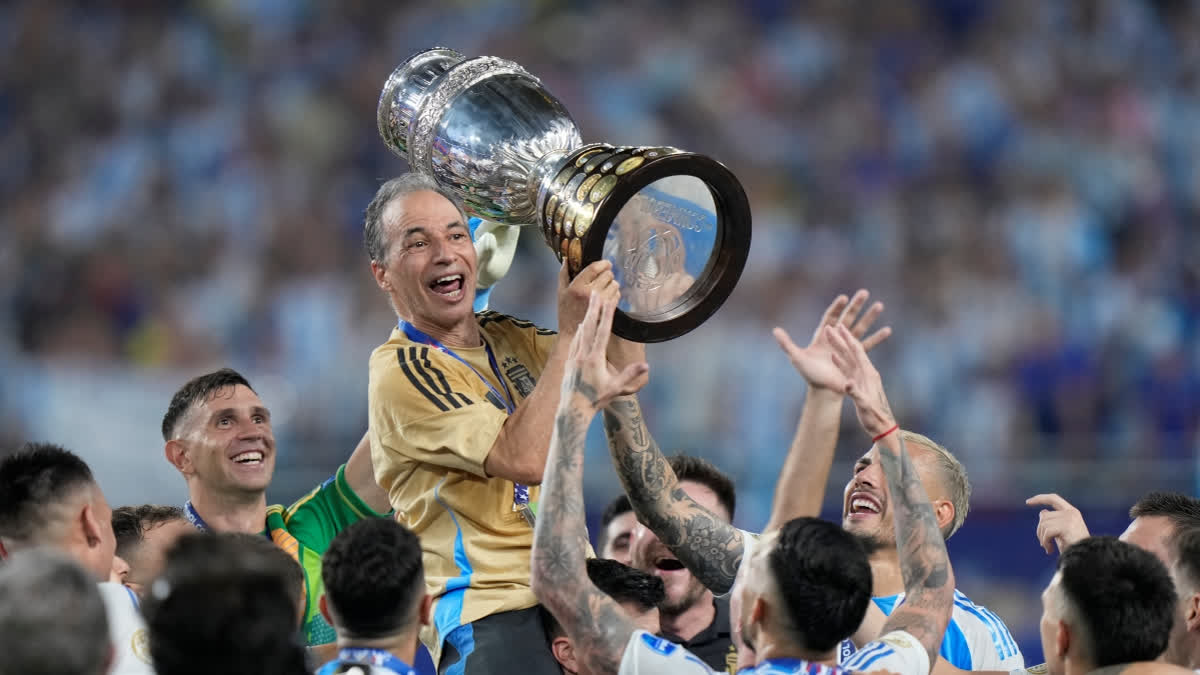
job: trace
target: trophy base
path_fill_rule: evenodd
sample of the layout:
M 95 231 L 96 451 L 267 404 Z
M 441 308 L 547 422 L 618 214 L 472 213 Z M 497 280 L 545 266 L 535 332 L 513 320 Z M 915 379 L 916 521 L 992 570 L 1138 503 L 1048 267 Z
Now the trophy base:
M 565 259 L 572 277 L 593 261 L 609 259 L 621 288 L 621 300 L 614 317 L 613 332 L 626 339 L 644 343 L 667 341 L 691 331 L 716 312 L 732 292 L 748 259 L 751 235 L 751 217 L 748 201 L 738 181 L 724 165 L 704 156 L 664 147 L 621 147 L 593 143 L 576 149 L 559 162 L 541 181 L 536 206 L 544 238 L 561 262 Z

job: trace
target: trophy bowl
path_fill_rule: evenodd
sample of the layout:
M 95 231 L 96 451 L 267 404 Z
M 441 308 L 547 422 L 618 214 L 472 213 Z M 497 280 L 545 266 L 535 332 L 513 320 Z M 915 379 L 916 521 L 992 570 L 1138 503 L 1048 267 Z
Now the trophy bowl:
M 572 276 L 596 260 L 609 259 L 622 293 L 612 328 L 618 336 L 644 343 L 666 341 L 690 332 L 713 314 L 730 295 L 746 263 L 752 234 L 749 202 L 737 178 L 719 162 L 705 156 L 669 147 L 635 147 L 585 143 L 565 107 L 517 63 L 489 56 L 469 58 L 449 49 L 436 48 L 416 53 L 397 68 L 384 85 L 378 108 L 378 127 L 385 144 L 408 162 L 411 169 L 429 176 L 458 197 L 467 213 L 498 223 L 540 227 L 544 239 Z

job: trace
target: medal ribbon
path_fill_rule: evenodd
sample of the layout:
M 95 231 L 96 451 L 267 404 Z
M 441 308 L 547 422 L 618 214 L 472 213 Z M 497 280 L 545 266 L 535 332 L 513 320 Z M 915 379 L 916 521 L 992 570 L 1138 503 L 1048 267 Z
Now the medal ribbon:
M 483 340 L 490 366 L 494 375 L 504 389 L 503 394 L 472 365 L 452 350 L 443 345 L 440 341 L 425 333 L 411 324 L 400 319 L 398 327 L 411 341 L 428 345 L 450 356 L 469 368 L 504 405 L 507 412 L 511 415 L 515 409 L 515 404 L 507 383 L 500 370 L 492 349 L 486 339 Z M 514 510 L 529 506 L 529 486 L 514 482 Z

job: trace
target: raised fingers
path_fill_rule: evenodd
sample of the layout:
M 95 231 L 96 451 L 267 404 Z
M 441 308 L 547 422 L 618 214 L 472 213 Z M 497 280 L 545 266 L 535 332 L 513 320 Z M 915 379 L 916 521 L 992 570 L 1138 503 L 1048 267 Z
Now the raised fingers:
M 851 298 L 848 305 L 845 308 L 840 318 L 840 323 L 848 327 L 852 325 L 865 304 L 869 297 L 869 292 L 864 289 L 859 289 Z
M 862 341 L 862 345 L 865 351 L 869 351 L 887 339 L 892 335 L 892 330 L 890 326 L 885 326 L 874 333 Z
M 834 300 L 826 309 L 821 319 L 818 330 L 827 325 L 832 325 L 840 319 L 850 299 L 844 294 L 838 296 Z

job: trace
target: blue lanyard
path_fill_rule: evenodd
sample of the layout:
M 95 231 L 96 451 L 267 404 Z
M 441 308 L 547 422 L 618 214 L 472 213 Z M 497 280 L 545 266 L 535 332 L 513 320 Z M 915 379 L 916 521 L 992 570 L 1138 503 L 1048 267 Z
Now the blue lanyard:
M 211 529 L 194 508 L 189 499 L 183 507 L 185 517 L 193 527 L 202 532 L 208 531 Z
M 336 673 L 340 665 L 347 664 L 356 664 L 376 666 L 388 669 L 400 675 L 415 675 L 415 671 L 407 664 L 386 650 L 366 648 L 343 648 L 339 650 L 337 659 L 326 664 L 318 671 L 318 675 L 324 675 Z
M 484 344 L 491 369 L 498 382 L 500 382 L 504 390 L 503 396 L 486 378 L 467 361 L 436 339 L 426 334 L 411 324 L 400 319 L 398 326 L 410 340 L 431 346 L 454 358 L 467 367 L 483 382 L 494 395 L 504 403 L 507 412 L 511 415 L 516 408 L 509 388 L 501 373 L 495 357 L 489 343 L 484 339 Z
M 469 368 L 505 406 L 507 412 L 511 415 L 515 409 L 515 404 L 507 383 L 501 372 L 489 343 L 485 339 L 484 344 L 491 368 L 494 375 L 504 389 L 503 395 L 473 366 L 456 353 L 445 346 L 438 340 L 430 336 L 406 321 L 400 320 L 397 326 L 411 341 L 429 345 L 450 356 Z M 514 482 L 514 508 L 526 507 L 529 503 L 529 487 L 523 484 Z
M 193 527 L 202 532 L 210 531 L 211 529 L 195 509 L 190 500 L 185 502 L 183 509 L 185 517 Z M 264 527 L 264 533 L 268 539 L 271 539 L 268 529 Z

